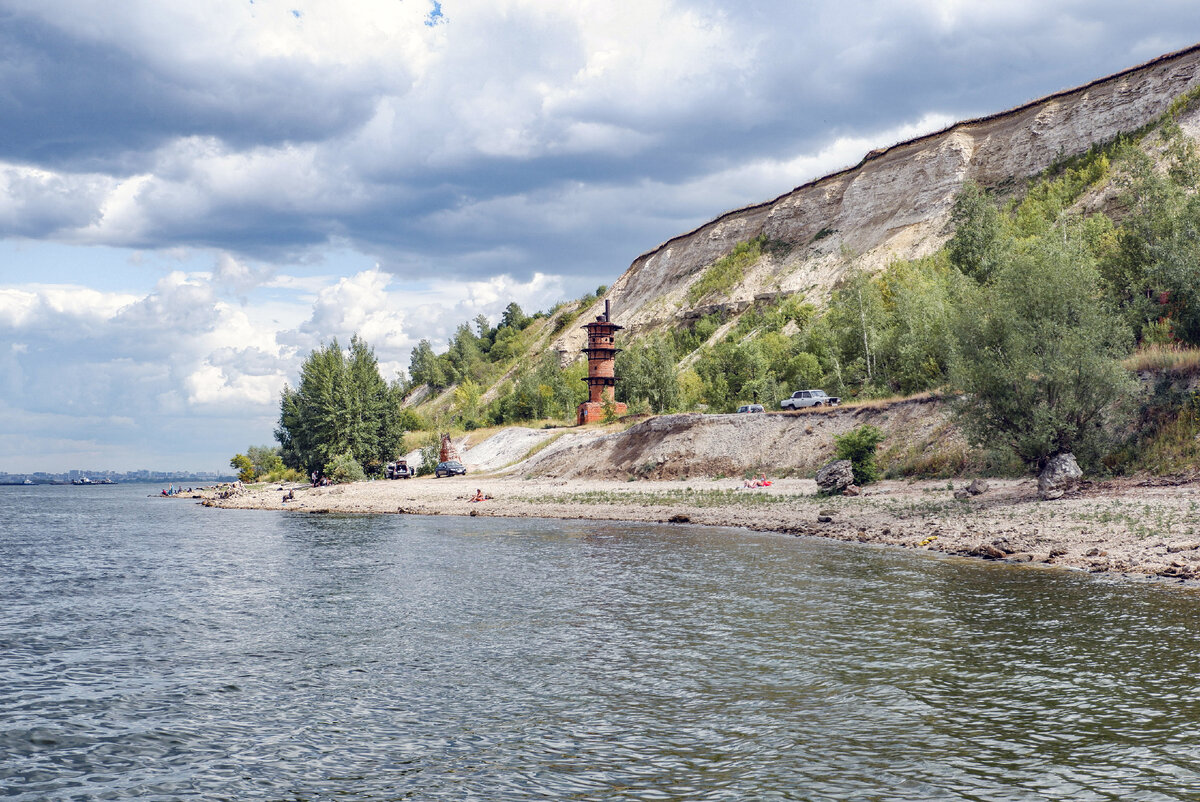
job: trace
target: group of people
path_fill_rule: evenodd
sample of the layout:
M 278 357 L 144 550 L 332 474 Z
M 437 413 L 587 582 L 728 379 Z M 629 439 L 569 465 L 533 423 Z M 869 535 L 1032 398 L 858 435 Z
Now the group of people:
M 760 477 L 756 479 L 745 479 L 743 487 L 746 488 L 755 488 L 768 487 L 772 485 L 772 481 L 767 479 L 764 474 L 760 474 Z
M 176 489 L 173 484 L 167 489 L 163 489 L 160 496 L 169 497 L 184 493 L 193 493 L 192 488 L 187 488 L 185 491 L 182 486 Z

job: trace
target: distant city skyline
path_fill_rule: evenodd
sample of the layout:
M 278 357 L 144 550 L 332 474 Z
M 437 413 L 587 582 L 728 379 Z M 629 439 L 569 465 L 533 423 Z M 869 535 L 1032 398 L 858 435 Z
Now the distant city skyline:
M 501 4 L 472 0 L 248 2 L 101 4 L 86 0 L 40 3 L 0 0 L 4 132 L 0 147 L 0 470 L 60 470 L 69 465 L 187 464 L 218 472 L 237 451 L 272 441 L 281 390 L 313 347 L 358 333 L 375 348 L 386 378 L 406 369 L 411 348 L 425 337 L 440 351 L 456 326 L 483 314 L 494 323 L 510 301 L 532 312 L 614 282 L 637 255 L 730 209 L 773 198 L 810 179 L 858 162 L 869 150 L 1090 81 L 1200 41 L 1200 21 L 1191 2 L 892 0 L 721 3 L 710 0 L 522 0 Z
M 21 484 L 27 479 L 40 483 L 44 482 L 65 483 L 87 479 L 94 481 L 105 480 L 128 483 L 139 482 L 185 481 L 219 481 L 236 479 L 236 473 L 229 471 L 224 473 L 207 471 L 176 470 L 172 471 L 157 471 L 146 469 L 131 471 L 97 470 L 70 469 L 65 471 L 0 472 L 0 484 Z

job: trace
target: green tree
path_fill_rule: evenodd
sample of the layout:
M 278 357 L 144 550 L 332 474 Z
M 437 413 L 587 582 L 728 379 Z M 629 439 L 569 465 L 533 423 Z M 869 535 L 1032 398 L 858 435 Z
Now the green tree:
M 995 268 L 1005 233 L 1005 223 L 1000 213 L 983 188 L 973 181 L 966 181 L 956 197 L 951 215 L 955 228 L 955 233 L 948 244 L 949 261 L 963 273 L 981 282 L 986 281 Z
M 631 405 L 644 400 L 652 411 L 659 413 L 679 408 L 681 400 L 680 384 L 677 377 L 675 353 L 670 341 L 665 338 L 655 338 L 648 342 L 644 341 L 631 344 L 618 354 L 615 363 L 615 371 L 619 379 L 616 386 L 616 399 Z
M 280 423 L 275 433 L 280 445 L 284 465 L 307 472 L 322 470 L 337 457 L 347 453 L 360 464 L 374 471 L 398 452 L 404 432 L 405 419 L 401 412 L 402 389 L 397 382 L 390 385 L 380 376 L 374 352 L 363 340 L 354 335 L 347 351 L 342 350 L 335 339 L 328 345 L 313 351 L 302 365 L 298 388 L 285 387 L 281 400 Z
M 1118 182 L 1125 190 L 1122 196 L 1130 211 L 1117 233 L 1118 248 L 1101 263 L 1109 291 L 1123 307 L 1139 336 L 1145 327 L 1160 320 L 1165 321 L 1176 338 L 1192 345 L 1200 345 L 1200 198 L 1196 191 L 1199 187 L 1200 163 L 1193 142 L 1170 126 L 1165 133 L 1168 144 L 1167 171 L 1161 171 L 1149 157 L 1141 153 L 1129 154 Z
M 879 371 L 880 345 L 888 323 L 880 283 L 865 271 L 858 270 L 851 273 L 832 293 L 825 318 L 839 357 L 840 369 L 844 374 L 842 381 L 868 393 L 883 383 Z
M 234 456 L 230 461 L 230 466 L 238 471 L 238 476 L 239 480 L 246 483 L 253 482 L 255 478 L 254 468 L 249 457 L 240 453 Z
M 284 467 L 278 446 L 263 445 L 261 446 L 252 446 L 247 449 L 246 454 L 252 465 L 256 479 L 267 474 L 277 471 Z
M 505 309 L 502 315 L 500 327 L 507 327 L 517 331 L 524 329 L 531 322 L 531 318 L 527 316 L 516 302 L 511 302 Z
M 944 258 L 932 258 L 893 264 L 879 279 L 882 307 L 877 348 L 876 384 L 893 392 L 909 394 L 943 385 L 947 378 L 954 345 L 952 322 L 961 300 L 965 280 L 960 272 L 950 267 Z
M 411 353 L 410 360 L 409 374 L 413 383 L 417 385 L 426 385 L 435 390 L 441 390 L 450 385 L 443 359 L 435 354 L 428 339 L 422 339 Z
M 1099 294 L 1099 276 L 1085 249 L 1064 232 L 1062 236 L 1046 237 L 1025 248 L 1012 247 L 1000 260 L 991 282 L 975 290 L 962 306 L 956 324 L 958 347 L 951 377 L 964 394 L 955 408 L 966 435 L 975 444 L 1007 449 L 1038 471 L 1052 455 L 1072 451 L 1080 459 L 1095 458 L 1111 411 L 1133 391 L 1133 381 L 1120 363 L 1130 344 L 1129 330 Z

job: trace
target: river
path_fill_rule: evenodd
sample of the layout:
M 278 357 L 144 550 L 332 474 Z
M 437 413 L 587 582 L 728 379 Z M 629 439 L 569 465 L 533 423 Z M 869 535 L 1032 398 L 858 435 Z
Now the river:
M 147 498 L 152 486 L 0 487 L 0 796 L 16 799 L 519 800 L 841 800 L 1200 799 L 1200 594 L 1073 573 L 932 557 L 928 554 L 715 528 L 483 518 L 311 515 L 206 509 L 188 501 Z

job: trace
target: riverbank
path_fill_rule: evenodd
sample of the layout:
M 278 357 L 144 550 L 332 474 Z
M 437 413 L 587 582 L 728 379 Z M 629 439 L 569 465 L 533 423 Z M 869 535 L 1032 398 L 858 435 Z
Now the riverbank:
M 211 490 L 192 495 L 210 507 L 280 510 L 309 514 L 329 513 L 451 515 L 668 522 L 723 526 L 928 550 L 943 553 L 1141 577 L 1200 582 L 1200 484 L 1126 479 L 1087 483 L 1058 501 L 1038 501 L 1034 479 L 991 480 L 987 493 L 957 500 L 952 491 L 965 487 L 965 482 L 929 481 L 887 481 L 868 487 L 862 497 L 817 497 L 815 481 L 804 479 L 781 479 L 768 488 L 745 488 L 741 480 L 696 478 L 672 481 L 609 481 L 467 476 L 436 480 L 431 478 L 364 482 L 319 488 L 274 485 L 254 487 L 224 500 Z M 484 502 L 470 502 L 477 488 L 489 496 Z

